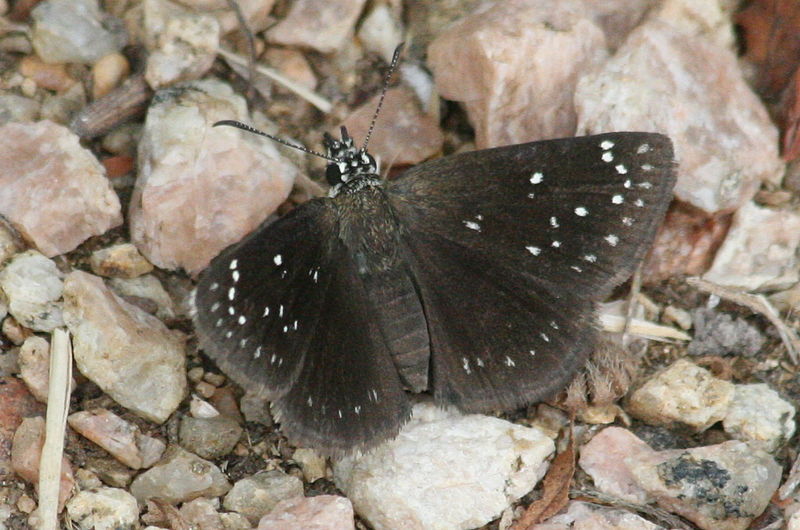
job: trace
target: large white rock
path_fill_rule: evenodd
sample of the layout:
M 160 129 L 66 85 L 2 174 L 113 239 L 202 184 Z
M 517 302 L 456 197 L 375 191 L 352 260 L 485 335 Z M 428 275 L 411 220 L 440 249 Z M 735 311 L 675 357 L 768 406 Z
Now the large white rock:
M 419 404 L 414 407 L 414 416 L 396 438 L 367 454 L 347 457 L 334 464 L 334 478 L 337 485 L 353 503 L 357 513 L 371 524 L 376 530 L 401 528 L 410 530 L 467 529 L 482 526 L 497 517 L 512 503 L 530 491 L 545 473 L 548 465 L 545 460 L 554 450 L 554 443 L 538 430 L 511 423 L 497 418 L 474 414 L 466 415 L 445 411 L 430 404 Z

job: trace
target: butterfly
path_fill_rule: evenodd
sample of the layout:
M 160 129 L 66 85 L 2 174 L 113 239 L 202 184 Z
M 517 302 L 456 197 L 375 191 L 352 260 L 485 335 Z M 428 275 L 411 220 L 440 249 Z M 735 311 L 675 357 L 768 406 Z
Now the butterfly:
M 375 159 L 341 127 L 341 139 L 325 135 L 329 196 L 307 201 L 273 223 L 265 223 L 217 256 L 200 276 L 194 295 L 194 321 L 200 346 L 224 372 L 247 389 L 270 400 L 276 419 L 289 440 L 334 456 L 369 448 L 396 436 L 411 414 L 410 392 L 429 391 L 437 404 L 467 412 L 510 410 L 551 397 L 564 388 L 592 351 L 596 336 L 595 308 L 613 289 L 630 276 L 649 247 L 669 205 L 676 176 L 672 143 L 666 135 L 642 132 L 619 132 L 527 143 L 458 154 L 419 164 L 392 180 L 381 179 Z M 252 130 L 237 122 L 222 123 Z

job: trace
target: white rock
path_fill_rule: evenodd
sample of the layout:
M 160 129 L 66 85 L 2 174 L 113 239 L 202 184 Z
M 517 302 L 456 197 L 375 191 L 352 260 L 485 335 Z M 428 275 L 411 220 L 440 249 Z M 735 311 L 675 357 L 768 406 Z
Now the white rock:
M 798 260 L 796 255 L 800 241 L 800 215 L 791 211 L 759 207 L 749 201 L 735 213 L 733 221 L 724 242 L 715 255 L 713 264 L 703 278 L 718 284 L 740 287 L 747 291 L 787 288 L 798 281 Z
M 733 437 L 770 452 L 776 449 L 791 438 L 795 431 L 795 407 L 785 400 L 781 398 L 779 394 L 767 385 L 763 384 L 736 384 L 732 403 L 723 421 L 724 430 Z
M 707 370 L 699 367 L 688 360 L 680 359 L 665 369 L 657 373 L 632 394 L 626 409 L 631 415 L 651 425 L 669 425 L 676 423 L 684 424 L 699 432 L 722 420 L 726 415 L 734 394 L 734 384 L 717 378 Z
M 164 422 L 180 403 L 186 392 L 184 340 L 180 335 L 167 329 L 158 319 L 123 301 L 107 288 L 99 277 L 80 271 L 68 274 L 64 284 L 64 319 L 73 337 L 73 347 L 76 364 L 81 373 L 94 382 L 122 406 L 147 419 L 159 423 Z
M 139 510 L 136 499 L 123 489 L 107 487 L 101 487 L 95 489 L 82 491 L 77 494 L 67 503 L 66 508 L 70 518 L 81 530 L 134 530 L 138 523 Z
M 0 287 L 7 296 L 9 312 L 20 324 L 36 331 L 48 332 L 63 325 L 62 307 L 59 301 L 62 295 L 63 287 L 62 275 L 54 262 L 33 249 L 16 255 L 0 273 Z
M 414 416 L 395 439 L 364 455 L 347 457 L 334 464 L 334 478 L 337 485 L 353 503 L 357 513 L 377 529 L 464 529 L 482 526 L 497 517 L 512 503 L 530 491 L 544 474 L 548 464 L 544 461 L 554 450 L 554 443 L 537 429 L 524 427 L 496 418 L 480 415 L 462 415 L 441 410 L 429 403 L 414 406 Z
M 200 78 L 210 69 L 216 56 L 221 34 L 219 22 L 212 15 L 184 9 L 167 0 L 144 0 L 143 4 L 144 20 L 143 25 L 145 29 L 144 42 L 150 54 L 147 60 L 144 78 L 154 90 L 182 81 L 188 81 Z
M 298 0 L 293 2 L 286 17 L 266 32 L 269 41 L 288 46 L 295 46 L 305 48 L 311 48 L 323 53 L 334 53 L 344 47 L 347 40 L 351 35 L 355 24 L 366 0 Z
M 131 237 L 138 248 L 151 262 L 162 268 L 172 269 L 181 267 L 192 273 L 198 272 L 220 251 L 253 230 L 287 198 L 298 170 L 278 153 L 274 144 L 258 136 L 228 127 L 211 128 L 211 124 L 222 119 L 248 120 L 245 101 L 226 84 L 215 80 L 203 80 L 160 91 L 149 109 L 138 156 L 139 174 L 131 201 L 130 217 Z

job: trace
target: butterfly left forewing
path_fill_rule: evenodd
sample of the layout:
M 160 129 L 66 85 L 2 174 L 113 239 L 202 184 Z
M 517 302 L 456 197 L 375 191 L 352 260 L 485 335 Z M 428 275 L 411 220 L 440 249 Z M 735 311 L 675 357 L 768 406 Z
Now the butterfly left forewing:
M 630 274 L 648 247 L 668 205 L 675 178 L 671 142 L 663 135 L 643 133 L 611 133 L 602 135 L 538 142 L 462 154 L 416 166 L 386 188 L 404 234 L 404 247 L 420 293 L 431 336 L 435 392 L 441 401 L 454 403 L 469 410 L 485 410 L 538 400 L 555 392 L 582 363 L 591 348 L 592 307 Z M 474 315 L 470 327 L 463 323 L 463 314 Z

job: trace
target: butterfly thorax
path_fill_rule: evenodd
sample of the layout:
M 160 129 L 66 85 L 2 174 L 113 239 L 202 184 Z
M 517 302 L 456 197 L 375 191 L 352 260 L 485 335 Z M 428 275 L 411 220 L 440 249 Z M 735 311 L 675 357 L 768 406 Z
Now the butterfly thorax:
M 326 169 L 326 178 L 331 186 L 329 196 L 334 197 L 342 193 L 355 193 L 367 187 L 379 186 L 381 182 L 378 172 L 377 162 L 365 149 L 355 147 L 354 142 L 347 132 L 346 128 L 342 126 L 341 131 L 342 138 L 339 140 L 326 133 L 324 137 L 323 143 L 331 160 Z

